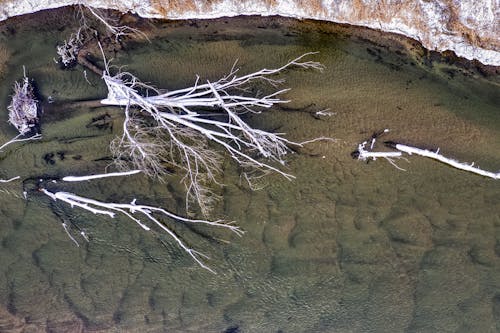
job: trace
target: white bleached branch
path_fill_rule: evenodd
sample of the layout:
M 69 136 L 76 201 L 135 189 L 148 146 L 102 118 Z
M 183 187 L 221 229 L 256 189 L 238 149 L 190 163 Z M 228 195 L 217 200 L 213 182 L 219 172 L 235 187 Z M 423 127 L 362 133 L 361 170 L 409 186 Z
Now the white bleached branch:
M 15 180 L 20 179 L 20 176 L 15 176 L 17 177 L 13 177 L 9 179 L 3 180 L 5 179 L 0 179 L 0 183 L 5 183 L 10 182 Z
M 121 172 L 117 172 L 101 174 L 82 176 L 67 176 L 62 178 L 63 181 L 70 182 L 77 182 L 81 181 L 98 179 L 110 177 L 124 176 L 136 174 L 142 172 L 141 170 L 130 170 L 132 171 Z
M 357 159 L 364 161 L 374 160 L 374 161 L 378 158 L 383 158 L 389 162 L 393 166 L 402 171 L 407 171 L 400 167 L 395 163 L 395 159 L 403 158 L 401 152 L 374 152 L 365 148 L 369 141 L 364 141 L 358 145 L 357 154 Z M 370 149 L 372 149 L 374 145 L 376 139 L 373 138 L 370 145 Z
M 414 154 L 440 161 L 455 168 L 477 174 L 486 177 L 496 179 L 500 179 L 500 172 L 495 173 L 490 171 L 484 170 L 474 165 L 474 163 L 469 164 L 457 161 L 439 154 L 439 149 L 436 151 L 427 150 L 392 142 L 385 142 L 385 145 L 398 151 L 393 152 L 382 152 L 372 151 L 375 145 L 377 137 L 390 131 L 387 129 L 373 135 L 370 142 L 370 147 L 367 149 L 365 148 L 369 141 L 365 141 L 358 145 L 358 149 L 352 153 L 353 157 L 363 161 L 374 160 L 378 158 L 384 158 L 395 167 L 400 170 L 406 171 L 395 164 L 394 159 L 402 158 L 406 160 L 403 156 L 403 153 L 410 155 Z
M 244 233 L 239 227 L 226 223 L 221 220 L 213 221 L 189 219 L 169 212 L 162 208 L 145 205 L 137 205 L 135 198 L 130 204 L 112 203 L 104 202 L 80 196 L 66 192 L 51 192 L 41 187 L 40 191 L 51 198 L 55 201 L 59 200 L 68 204 L 72 207 L 78 207 L 95 214 L 104 215 L 114 218 L 117 213 L 121 213 L 138 224 L 142 228 L 147 231 L 151 230 L 149 226 L 142 222 L 136 215 L 142 215 L 148 221 L 168 234 L 186 252 L 202 267 L 212 272 L 216 273 L 203 263 L 202 258 L 208 259 L 207 256 L 187 246 L 182 239 L 178 236 L 161 221 L 160 217 L 167 218 L 176 221 L 185 223 L 204 224 L 212 226 L 226 228 L 240 236 Z
M 486 177 L 496 179 L 500 179 L 500 172 L 493 172 L 484 170 L 474 165 L 474 163 L 469 164 L 457 161 L 439 154 L 439 150 L 435 152 L 428 150 L 409 146 L 401 144 L 397 144 L 393 147 L 401 152 L 404 152 L 410 155 L 414 154 L 437 160 L 443 163 L 451 166 L 455 168 L 477 174 Z
M 123 127 L 123 136 L 112 143 L 111 149 L 119 166 L 125 160 L 129 160 L 134 168 L 142 170 L 149 175 L 161 177 L 168 172 L 166 165 L 179 167 L 185 171 L 184 181 L 187 189 L 187 204 L 192 199 L 198 203 L 203 212 L 207 214 L 208 202 L 215 197 L 205 184 L 217 182 L 216 175 L 220 172 L 222 155 L 209 147 L 209 143 L 214 143 L 223 149 L 238 165 L 253 171 L 277 173 L 291 180 L 294 176 L 281 170 L 276 164 L 280 166 L 285 164 L 284 156 L 290 152 L 288 145 L 302 145 L 284 138 L 282 133 L 271 133 L 250 127 L 240 116 L 244 113 L 257 113 L 276 104 L 289 102 L 278 97 L 289 89 L 283 89 L 264 96 L 255 97 L 245 94 L 251 82 L 262 81 L 275 85 L 282 82 L 271 77 L 290 67 L 323 70 L 322 64 L 312 61 L 303 61 L 303 58 L 315 53 L 307 53 L 276 69 L 264 69 L 246 75 L 238 76 L 238 69 L 234 68 L 219 80 L 201 84 L 198 77 L 192 87 L 165 92 L 143 83 L 131 73 L 123 72 L 111 76 L 107 61 L 103 77 L 108 89 L 108 96 L 100 103 L 125 107 L 125 119 Z M 268 160 L 263 162 L 259 156 Z M 139 111 L 132 112 L 131 107 Z
M 19 142 L 21 142 L 33 140 L 37 140 L 42 138 L 43 137 L 39 134 L 33 135 L 33 136 L 20 139 L 18 138 L 23 136 L 23 134 L 22 134 L 17 135 L 17 136 L 0 146 L 0 152 L 4 148 L 11 144 Z

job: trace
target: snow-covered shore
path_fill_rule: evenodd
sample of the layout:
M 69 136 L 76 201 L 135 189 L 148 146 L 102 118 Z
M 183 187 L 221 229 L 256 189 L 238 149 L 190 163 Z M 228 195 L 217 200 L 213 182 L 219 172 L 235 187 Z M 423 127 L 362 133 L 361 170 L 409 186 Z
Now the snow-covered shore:
M 124 12 L 131 11 L 143 17 L 177 19 L 210 18 L 244 15 L 279 15 L 289 17 L 315 19 L 362 26 L 400 34 L 419 40 L 425 48 L 439 51 L 452 50 L 459 56 L 469 59 L 476 59 L 487 65 L 500 66 L 500 6 L 498 0 L 418 0 L 412 1 L 390 0 L 252 0 L 88 0 L 41 0 L 37 1 L 21 0 L 0 0 L 0 21 L 12 16 L 79 3 L 83 3 L 91 6 L 116 9 Z

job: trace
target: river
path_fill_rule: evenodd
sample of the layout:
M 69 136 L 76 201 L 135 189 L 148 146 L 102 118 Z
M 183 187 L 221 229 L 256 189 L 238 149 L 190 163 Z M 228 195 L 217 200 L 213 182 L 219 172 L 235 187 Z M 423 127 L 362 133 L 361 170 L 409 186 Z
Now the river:
M 284 170 L 297 177 L 292 182 L 274 174 L 262 180 L 260 190 L 253 191 L 240 179 L 236 165 L 226 160 L 220 201 L 212 215 L 236 222 L 246 232 L 241 238 L 224 231 L 168 223 L 192 247 L 210 255 L 209 265 L 217 274 L 202 269 L 167 236 L 149 234 L 122 216 L 111 220 L 52 200 L 32 190 L 24 200 L 22 181 L 0 184 L 0 331 L 23 329 L 27 331 L 164 332 L 493 332 L 500 330 L 500 189 L 498 181 L 467 173 L 416 155 L 397 161 L 400 171 L 383 159 L 366 163 L 351 158 L 351 152 L 374 132 L 386 128 L 392 130 L 382 138 L 440 151 L 444 155 L 497 172 L 500 167 L 500 78 L 491 67 L 489 72 L 471 63 L 424 50 L 413 40 L 369 30 L 335 24 L 279 18 L 240 17 L 210 20 L 140 22 L 152 40 L 127 40 L 110 58 L 145 81 L 169 90 L 192 86 L 196 76 L 213 81 L 228 72 L 237 58 L 241 73 L 279 66 L 304 52 L 319 51 L 311 58 L 327 66 L 323 72 L 291 69 L 280 75 L 291 89 L 283 97 L 292 102 L 245 119 L 254 127 L 282 133 L 297 142 L 325 136 L 336 140 L 312 142 L 289 156 Z M 10 146 L 0 153 L 0 178 L 21 177 L 29 188 L 31 179 L 103 172 L 110 161 L 109 142 L 122 132 L 123 110 L 112 107 L 90 109 L 70 102 L 106 97 L 106 89 L 101 79 L 89 71 L 86 82 L 82 67 L 62 71 L 55 62 L 55 46 L 72 32 L 75 22 L 72 10 L 59 9 L 0 22 L 0 136 L 2 144 L 17 134 L 6 121 L 13 81 L 21 79 L 24 65 L 45 102 L 49 96 L 54 100 L 42 115 L 42 140 Z M 183 187 L 175 173 L 163 184 L 140 175 L 73 184 L 53 183 L 52 188 L 107 201 L 155 204 L 185 216 Z M 93 120 L 107 114 L 111 120 L 106 126 L 95 126 Z M 60 223 L 66 222 L 79 245 L 72 242 Z M 89 235 L 89 243 L 77 234 L 81 229 Z

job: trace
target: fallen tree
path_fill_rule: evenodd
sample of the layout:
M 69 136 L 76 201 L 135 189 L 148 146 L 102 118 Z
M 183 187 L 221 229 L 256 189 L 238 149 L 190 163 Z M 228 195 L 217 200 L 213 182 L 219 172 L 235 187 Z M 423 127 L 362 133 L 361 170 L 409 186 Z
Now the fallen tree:
M 284 156 L 290 152 L 289 145 L 301 146 L 303 144 L 286 139 L 281 133 L 271 133 L 253 128 L 243 120 L 242 115 L 246 113 L 259 114 L 261 110 L 270 108 L 276 104 L 289 102 L 278 97 L 289 89 L 282 89 L 260 97 L 255 97 L 245 93 L 254 80 L 276 85 L 282 82 L 271 77 L 290 67 L 322 70 L 321 64 L 311 61 L 302 61 L 303 58 L 314 53 L 307 53 L 276 69 L 265 69 L 238 77 L 238 69 L 234 68 L 226 75 L 214 82 L 199 83 L 199 76 L 192 87 L 166 92 L 143 83 L 130 72 L 122 72 L 112 75 L 107 62 L 102 76 L 108 88 L 108 96 L 100 103 L 124 107 L 125 119 L 123 126 L 123 135 L 112 142 L 111 149 L 117 165 L 121 170 L 138 169 L 151 176 L 163 180 L 170 167 L 180 168 L 185 174 L 183 181 L 187 189 L 186 206 L 189 207 L 190 202 L 196 202 L 204 214 L 208 215 L 211 203 L 216 197 L 210 189 L 210 184 L 217 184 L 223 158 L 222 151 L 226 152 L 244 171 L 245 178 L 251 182 L 252 176 L 263 173 L 274 172 L 292 180 L 292 175 L 279 169 L 285 164 Z M 212 149 L 208 143 L 214 143 L 223 150 Z

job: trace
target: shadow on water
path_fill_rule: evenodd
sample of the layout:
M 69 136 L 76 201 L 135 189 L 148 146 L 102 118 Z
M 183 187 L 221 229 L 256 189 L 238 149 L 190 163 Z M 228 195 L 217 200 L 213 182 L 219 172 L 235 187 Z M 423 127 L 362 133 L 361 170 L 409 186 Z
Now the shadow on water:
M 498 183 L 416 157 L 397 163 L 408 171 L 399 171 L 381 159 L 366 165 L 349 157 L 358 144 L 376 130 L 391 128 L 387 138 L 429 148 L 440 147 L 442 153 L 464 161 L 476 161 L 486 169 L 500 168 L 500 127 L 498 74 L 456 59 L 430 54 L 411 40 L 358 28 L 291 19 L 250 17 L 202 21 L 156 22 L 148 26 L 152 44 L 129 41 L 114 57 L 114 63 L 163 88 L 173 89 L 193 85 L 195 74 L 211 81 L 222 76 L 238 58 L 242 73 L 281 64 L 306 51 L 321 51 L 314 57 L 326 65 L 324 73 L 295 70 L 285 72 L 286 85 L 293 89 L 284 96 L 293 101 L 282 108 L 248 118 L 253 126 L 281 131 L 296 142 L 324 135 L 337 140 L 311 144 L 289 157 L 288 170 L 298 178 L 293 183 L 272 175 L 259 192 L 242 185 L 234 166 L 228 163 L 224 175 L 223 201 L 215 214 L 237 222 L 247 233 L 241 238 L 210 230 L 171 225 L 186 241 L 213 258 L 208 263 L 219 273 L 215 276 L 199 268 L 167 238 L 157 239 L 123 218 L 107 219 L 52 202 L 33 193 L 23 201 L 19 183 L 0 184 L 0 331 L 137 331 L 160 332 L 493 332 L 500 329 L 500 190 Z M 0 177 L 19 175 L 23 178 L 102 172 L 109 162 L 108 142 L 121 133 L 122 114 L 119 108 L 70 107 L 66 102 L 104 97 L 105 88 L 97 76 L 88 75 L 92 84 L 87 84 L 81 68 L 63 71 L 53 61 L 55 45 L 70 33 L 73 14 L 64 9 L 0 22 L 0 108 L 6 110 L 13 81 L 22 77 L 22 65 L 37 82 L 42 97 L 51 96 L 57 103 L 47 106 L 42 127 L 44 140 L 11 147 L 0 155 Z M 55 187 L 100 199 L 158 204 L 183 215 L 183 190 L 174 174 L 167 184 L 158 184 L 139 176 Z M 90 235 L 90 243 L 77 236 L 78 248 L 66 235 L 60 223 L 67 222 L 75 236 L 82 229 Z M 2 143 L 16 134 L 0 113 L 0 128 Z M 331 116 L 317 116 L 316 111 L 330 110 Z M 112 126 L 100 126 L 99 119 L 109 119 Z

